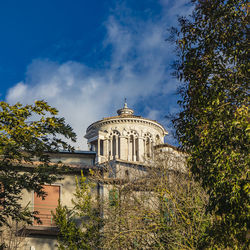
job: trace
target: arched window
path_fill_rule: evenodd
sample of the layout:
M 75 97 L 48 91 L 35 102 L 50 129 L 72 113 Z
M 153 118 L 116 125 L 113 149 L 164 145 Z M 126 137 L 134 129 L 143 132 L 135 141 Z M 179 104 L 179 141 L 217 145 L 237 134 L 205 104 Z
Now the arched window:
M 136 161 L 139 161 L 139 142 L 137 137 L 135 140 L 135 149 Z
M 149 157 L 151 156 L 150 151 L 151 148 L 150 143 L 151 145 L 150 140 L 150 138 L 146 138 L 146 156 Z
M 112 141 L 112 148 L 113 156 L 117 155 L 116 154 L 116 142 L 117 144 L 116 140 L 116 136 L 114 135 L 113 134 Z
M 132 161 L 138 161 L 139 159 L 139 143 L 138 139 L 139 135 L 137 131 L 135 130 L 130 130 L 132 131 L 128 132 L 128 159 L 130 159 Z
M 114 157 L 116 156 L 116 157 L 120 158 L 120 133 L 116 130 L 114 130 L 110 135 L 110 139 L 111 143 L 110 146 L 110 155 Z
M 130 155 L 130 159 L 133 160 L 134 146 L 134 135 L 130 135 L 129 151 Z

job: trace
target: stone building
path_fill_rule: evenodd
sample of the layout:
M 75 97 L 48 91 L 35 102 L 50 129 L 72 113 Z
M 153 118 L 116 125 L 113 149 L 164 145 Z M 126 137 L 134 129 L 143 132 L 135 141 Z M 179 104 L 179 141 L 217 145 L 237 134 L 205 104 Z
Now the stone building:
M 164 137 L 168 134 L 164 127 L 156 121 L 144 118 L 143 117 L 134 115 L 134 111 L 128 107 L 126 102 L 123 107 L 117 111 L 118 115 L 116 116 L 105 118 L 90 125 L 87 129 L 85 137 L 88 141 L 89 149 L 97 153 L 96 162 L 98 164 L 112 160 L 120 160 L 132 163 L 137 162 L 143 163 L 148 158 L 153 157 L 153 152 L 154 146 L 164 143 Z
M 75 151 L 74 153 L 64 152 L 54 153 L 50 154 L 51 166 L 52 168 L 54 163 L 61 162 L 72 168 L 67 174 L 63 175 L 61 180 L 58 180 L 51 185 L 44 185 L 43 187 L 47 194 L 44 200 L 43 198 L 37 196 L 33 191 L 29 192 L 24 189 L 22 203 L 23 207 L 27 207 L 32 211 L 38 211 L 39 215 L 38 216 L 42 222 L 42 224 L 38 224 L 35 220 L 32 226 L 27 226 L 22 224 L 14 223 L 11 228 L 5 228 L 0 234 L 0 240 L 9 239 L 7 249 L 36 250 L 49 250 L 56 249 L 58 230 L 53 219 L 52 211 L 54 213 L 60 199 L 61 204 L 71 208 L 73 206 L 71 201 L 73 197 L 73 193 L 75 192 L 75 177 L 81 175 L 81 170 L 87 176 L 90 169 L 95 169 L 95 165 L 94 165 L 96 153 L 89 151 Z M 24 170 L 28 171 L 37 164 L 40 162 L 33 161 L 33 166 L 27 165 Z M 18 245 L 18 249 L 14 247 Z M 98 192 L 97 188 L 95 192 Z
M 176 148 L 170 145 L 164 143 L 164 137 L 168 134 L 164 127 L 156 121 L 134 115 L 134 111 L 128 107 L 126 101 L 123 107 L 117 111 L 118 116 L 108 117 L 93 123 L 87 128 L 85 137 L 89 146 L 89 151 L 84 151 L 72 153 L 61 152 L 57 154 L 51 155 L 52 162 L 60 161 L 71 166 L 74 171 L 66 176 L 52 186 L 48 185 L 44 187 L 48 194 L 44 201 L 38 198 L 33 192 L 29 193 L 25 191 L 23 201 L 24 206 L 30 204 L 31 209 L 39 211 L 43 224 L 38 226 L 35 222 L 33 226 L 26 228 L 22 249 L 42 250 L 51 249 L 56 249 L 56 239 L 57 231 L 51 215 L 51 211 L 55 211 L 59 198 L 63 206 L 72 207 L 71 201 L 75 186 L 75 175 L 79 175 L 82 169 L 87 174 L 89 169 L 102 168 L 107 165 L 111 166 L 112 172 L 105 173 L 110 177 L 115 178 L 134 177 L 138 171 L 146 174 L 145 164 L 154 158 L 155 149 L 159 152 L 168 152 L 175 156 L 182 157 Z M 111 185 L 97 185 L 96 193 L 100 196 L 107 196 Z

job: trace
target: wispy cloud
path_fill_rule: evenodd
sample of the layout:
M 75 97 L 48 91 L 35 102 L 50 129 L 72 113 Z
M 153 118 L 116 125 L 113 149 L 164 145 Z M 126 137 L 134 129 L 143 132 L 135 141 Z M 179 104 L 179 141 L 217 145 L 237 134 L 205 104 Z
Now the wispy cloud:
M 30 103 L 38 99 L 44 99 L 51 105 L 59 109 L 61 116 L 64 116 L 74 129 L 78 135 L 77 147 L 86 149 L 86 143 L 83 137 L 85 133 L 87 126 L 93 122 L 106 116 L 113 115 L 117 109 L 121 107 L 124 97 L 128 97 L 129 105 L 140 110 L 141 115 L 162 121 L 165 124 L 169 124 L 164 120 L 167 110 L 176 108 L 175 97 L 171 96 L 175 92 L 177 83 L 176 80 L 171 78 L 169 72 L 169 65 L 173 56 L 173 47 L 165 42 L 166 34 L 166 21 L 170 11 L 166 9 L 167 3 L 162 1 L 163 6 L 162 11 L 156 18 L 151 17 L 145 20 L 132 15 L 127 7 L 123 5 L 119 6 L 111 12 L 105 23 L 106 31 L 106 35 L 102 42 L 103 49 L 110 53 L 108 59 L 104 58 L 103 67 L 94 68 L 90 68 L 83 63 L 71 61 L 60 63 L 47 59 L 36 59 L 27 67 L 26 79 L 18 83 L 8 91 L 6 100 L 11 103 L 19 101 L 23 103 Z M 171 11 L 175 11 L 176 5 L 180 9 L 185 8 L 185 0 L 182 7 L 177 0 Z

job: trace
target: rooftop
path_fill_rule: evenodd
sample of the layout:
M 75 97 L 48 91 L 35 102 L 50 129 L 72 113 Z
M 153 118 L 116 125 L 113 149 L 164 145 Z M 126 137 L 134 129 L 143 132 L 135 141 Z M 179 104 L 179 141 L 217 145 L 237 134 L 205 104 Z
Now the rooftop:
M 126 98 L 124 104 L 123 108 L 117 110 L 117 116 L 106 117 L 101 120 L 99 120 L 95 122 L 88 126 L 87 130 L 86 131 L 88 132 L 90 128 L 96 124 L 97 124 L 103 121 L 106 121 L 114 119 L 123 119 L 128 118 L 144 120 L 158 124 L 158 126 L 160 126 L 165 132 L 165 129 L 160 123 L 155 120 L 150 120 L 152 119 L 145 118 L 141 116 L 134 115 L 134 110 L 127 107 Z M 167 135 L 167 130 L 166 133 Z

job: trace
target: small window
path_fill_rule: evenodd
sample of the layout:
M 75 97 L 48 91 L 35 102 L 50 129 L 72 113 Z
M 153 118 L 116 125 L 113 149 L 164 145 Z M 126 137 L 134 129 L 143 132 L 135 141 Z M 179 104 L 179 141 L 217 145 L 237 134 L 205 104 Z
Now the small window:
M 117 206 L 118 204 L 118 191 L 117 189 L 113 189 L 109 191 L 109 205 L 112 206 Z

